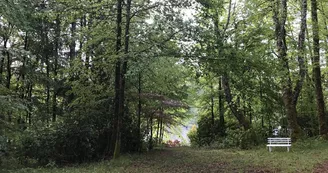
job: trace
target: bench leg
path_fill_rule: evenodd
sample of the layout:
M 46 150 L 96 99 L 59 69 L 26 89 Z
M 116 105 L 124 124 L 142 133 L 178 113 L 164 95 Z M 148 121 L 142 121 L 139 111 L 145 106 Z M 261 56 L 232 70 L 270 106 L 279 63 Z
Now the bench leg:
M 287 151 L 289 152 L 290 148 L 291 147 L 287 147 Z
M 273 151 L 272 150 L 270 145 L 269 148 L 269 152 Z

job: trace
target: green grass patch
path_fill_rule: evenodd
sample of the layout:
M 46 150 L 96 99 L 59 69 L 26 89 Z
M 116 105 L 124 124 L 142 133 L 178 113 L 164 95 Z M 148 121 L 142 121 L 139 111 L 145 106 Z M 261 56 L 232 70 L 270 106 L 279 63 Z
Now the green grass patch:
M 228 149 L 215 150 L 213 149 L 198 149 L 186 147 L 172 148 L 157 149 L 153 151 L 141 154 L 125 155 L 119 159 L 114 161 L 106 161 L 61 168 L 54 167 L 48 168 L 23 168 L 11 170 L 2 170 L 2 172 L 9 173 L 13 172 L 18 173 L 74 173 L 88 173 L 127 172 L 133 173 L 142 172 L 150 173 L 165 172 L 312 172 L 315 166 L 328 160 L 328 142 L 319 140 L 309 140 L 297 142 L 293 145 L 290 152 L 287 152 L 285 147 L 275 147 L 270 154 L 265 145 L 250 150 Z

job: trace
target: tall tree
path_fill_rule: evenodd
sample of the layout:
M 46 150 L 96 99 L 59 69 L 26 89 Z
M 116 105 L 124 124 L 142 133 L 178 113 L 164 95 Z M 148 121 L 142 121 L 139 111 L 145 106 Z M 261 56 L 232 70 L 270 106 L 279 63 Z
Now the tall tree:
M 301 5 L 302 9 L 301 18 L 301 30 L 299 36 L 299 45 L 300 47 L 299 50 L 303 51 L 298 53 L 300 54 L 298 57 L 300 69 L 300 81 L 293 92 L 292 81 L 290 71 L 290 67 L 288 58 L 287 53 L 286 30 L 287 10 L 288 9 L 287 4 L 287 0 L 275 0 L 273 4 L 273 18 L 275 25 L 275 35 L 276 39 L 277 55 L 279 59 L 281 66 L 281 71 L 283 72 L 282 76 L 282 80 L 283 100 L 286 111 L 289 126 L 292 130 L 292 137 L 294 140 L 298 138 L 302 135 L 302 131 L 297 121 L 297 111 L 296 106 L 299 93 L 301 89 L 304 78 L 304 61 L 302 57 L 304 49 L 304 37 L 306 25 L 306 2 L 302 1 Z
M 113 148 L 113 154 L 114 158 L 115 158 L 119 157 L 120 153 L 119 149 L 120 149 L 119 143 L 120 145 L 119 137 L 120 131 L 120 114 L 121 102 L 120 98 L 121 88 L 121 56 L 120 58 L 122 43 L 121 44 L 122 30 L 122 8 L 123 8 L 122 4 L 122 0 L 117 0 L 116 9 L 117 7 L 116 22 L 116 55 L 117 55 L 115 67 L 115 91 L 114 106 L 114 110 L 113 129 L 111 143 L 115 145 L 110 148 Z
M 322 88 L 321 76 L 320 57 L 320 41 L 319 34 L 318 17 L 318 13 L 317 15 L 318 8 L 317 1 L 315 0 L 311 0 L 311 13 L 312 23 L 313 43 L 313 59 L 312 57 L 313 63 L 312 61 L 313 67 L 313 78 L 315 85 L 316 98 L 317 106 L 317 110 L 319 122 L 319 130 L 320 135 L 327 137 L 327 130 L 328 130 L 325 112 L 325 105 L 323 93 Z
M 60 48 L 60 34 L 61 32 L 59 15 L 57 15 L 56 18 L 55 23 L 56 23 L 54 45 L 55 43 L 54 52 L 54 63 L 53 65 L 54 81 L 53 95 L 52 102 L 53 102 L 52 107 L 52 121 L 55 122 L 57 118 L 57 96 L 58 88 L 57 84 L 58 80 L 57 78 L 58 72 L 58 63 Z

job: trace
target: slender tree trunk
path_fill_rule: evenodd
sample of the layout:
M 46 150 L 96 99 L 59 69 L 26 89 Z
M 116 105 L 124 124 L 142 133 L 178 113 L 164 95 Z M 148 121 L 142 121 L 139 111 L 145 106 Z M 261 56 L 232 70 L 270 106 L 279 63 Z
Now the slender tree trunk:
M 219 109 L 220 125 L 219 123 L 220 128 L 220 132 L 221 136 L 225 136 L 225 127 L 224 112 L 224 104 L 223 97 L 222 82 L 222 77 L 220 77 L 219 82 Z
M 160 117 L 158 117 L 157 122 L 157 126 L 156 139 L 156 143 L 159 144 L 159 137 L 160 123 Z
M 4 62 L 6 55 L 6 51 L 5 49 L 2 53 L 3 56 L 1 57 L 0 62 L 0 83 L 1 85 L 3 78 L 2 80 L 2 75 L 4 70 L 4 66 L 5 60 Z M 6 50 L 7 46 L 8 39 L 4 38 L 4 47 Z
M 50 118 L 50 82 L 49 84 L 50 76 L 50 69 L 49 52 L 49 48 L 48 50 L 49 44 L 49 39 L 47 35 L 48 35 L 48 27 L 44 28 L 44 32 L 45 34 L 43 35 L 45 38 L 43 54 L 44 53 L 46 68 L 46 101 L 46 121 L 48 122 Z
M 124 98 L 120 98 L 121 94 L 121 66 L 121 62 L 120 58 L 118 58 L 116 63 L 115 70 L 115 98 L 114 117 L 112 139 L 114 143 L 113 158 L 115 159 L 119 157 L 120 155 L 120 120 L 121 100 L 119 100 Z M 120 54 L 122 43 L 121 44 L 122 30 L 122 0 L 117 0 L 117 7 L 116 30 L 116 55 L 119 56 Z
M 7 79 L 6 83 L 6 87 L 9 89 L 10 89 L 11 79 L 11 75 L 12 77 L 11 72 L 11 63 L 12 63 L 11 61 L 10 54 L 8 50 L 6 50 L 7 62 L 7 72 L 6 81 Z M 6 46 L 5 49 L 7 48 Z
M 211 115 L 212 129 L 214 129 L 215 120 L 214 113 L 214 98 L 212 94 L 213 92 L 213 83 L 211 83 Z
M 246 119 L 247 113 L 246 100 L 246 99 L 243 95 L 243 113 Z M 251 124 L 251 122 L 248 123 Z
M 23 56 L 23 62 L 21 74 L 22 78 L 22 85 L 21 92 L 21 97 L 22 99 L 26 99 L 27 102 L 29 102 L 28 93 L 29 93 L 29 89 L 30 85 L 29 86 L 30 81 L 28 82 L 26 82 L 26 73 L 27 57 L 25 56 Z M 24 44 L 24 50 L 27 51 L 28 51 L 28 34 L 26 31 L 25 35 Z M 26 124 L 29 120 L 29 113 L 30 115 L 29 108 L 29 104 L 31 103 L 27 103 L 27 108 L 25 118 L 25 120 Z
M 320 48 L 319 41 L 320 43 L 319 35 L 319 31 L 318 20 L 317 11 L 318 9 L 316 0 L 311 0 L 311 15 L 312 19 L 313 45 L 313 73 L 313 77 L 315 84 L 316 97 L 317 105 L 317 109 L 319 121 L 319 131 L 320 135 L 327 137 L 327 125 L 325 113 L 325 106 L 322 88 L 321 76 L 320 61 Z
M 95 46 L 90 45 L 92 46 L 88 46 L 86 53 L 86 64 L 85 62 L 86 68 L 90 68 L 91 66 L 90 67 L 90 62 L 92 59 L 93 51 L 93 47 Z M 94 14 L 92 12 L 89 17 L 88 24 L 85 25 L 88 25 L 88 30 L 89 32 L 92 31 L 93 19 Z M 88 19 L 85 19 L 85 23 L 87 20 Z M 87 37 L 87 41 L 89 38 L 90 37 Z
M 244 114 L 240 111 L 236 105 L 232 100 L 231 90 L 230 89 L 229 82 L 227 74 L 224 74 L 222 78 L 222 83 L 226 99 L 227 102 L 230 108 L 230 109 L 234 115 L 237 119 L 240 125 L 244 127 L 244 130 L 248 130 L 250 128 L 250 124 L 249 123 L 246 119 Z
M 83 33 L 83 30 L 85 26 L 86 28 L 86 24 L 85 20 L 86 16 L 84 14 L 80 19 L 80 32 Z M 79 50 L 82 54 L 83 44 L 84 46 L 84 40 L 85 42 L 83 35 L 79 40 Z M 85 63 L 86 65 L 86 62 Z
M 249 121 L 251 125 L 252 123 L 252 109 L 250 103 L 248 103 L 249 113 Z
M 3 80 L 3 76 L 2 75 L 4 70 L 4 66 L 5 60 L 4 62 L 6 55 L 6 50 L 3 50 L 2 55 L 3 55 L 0 60 L 0 84 L 1 84 Z M 4 49 L 8 48 L 7 47 L 7 45 L 8 39 L 4 38 Z
M 28 115 L 28 121 L 31 126 L 32 123 L 32 116 L 31 118 L 32 113 L 31 115 L 32 109 L 32 97 L 33 85 L 30 83 L 29 82 L 28 89 L 28 103 L 29 101 L 28 106 L 28 112 L 27 117 Z
M 164 131 L 164 127 L 165 129 L 163 121 L 163 116 L 161 119 L 161 127 L 160 140 L 161 138 L 160 143 L 163 143 Z
M 160 131 L 159 140 L 159 144 L 162 144 L 162 135 L 163 131 L 162 133 L 163 129 L 163 117 L 160 117 Z
M 54 64 L 54 70 L 53 68 L 54 74 L 54 82 L 55 82 L 53 94 L 52 117 L 52 121 L 55 122 L 57 118 L 57 84 L 57 78 L 58 60 L 59 56 L 60 42 L 59 37 L 60 39 L 60 20 L 58 14 L 56 20 L 56 25 L 55 42 L 55 47 Z
M 261 127 L 264 128 L 264 116 L 263 105 L 262 107 L 263 103 L 263 98 L 262 83 L 262 77 L 260 74 L 260 100 L 262 104 L 261 105 L 261 115 L 262 113 L 261 118 Z
M 149 146 L 149 150 L 152 150 L 153 148 L 153 115 L 151 115 L 150 118 L 150 131 Z
M 6 80 L 7 78 L 6 84 L 6 88 L 10 89 L 11 75 L 11 61 L 10 54 L 7 48 L 6 52 L 7 60 L 7 73 Z M 8 121 L 11 122 L 12 120 L 12 111 L 8 112 Z
M 76 39 L 75 40 L 76 33 L 75 35 L 76 29 L 76 22 L 72 22 L 71 25 L 71 42 L 69 48 L 70 46 L 70 61 L 71 61 L 70 63 L 72 63 L 72 61 L 73 61 L 75 56 L 76 56 L 76 41 L 75 43 Z
M 138 118 L 137 126 L 138 130 L 138 151 L 141 151 L 142 144 L 141 133 L 141 113 L 142 109 L 141 100 L 141 74 L 139 71 L 138 76 L 138 114 L 137 112 Z
M 21 95 L 22 100 L 23 99 L 25 98 L 25 93 L 28 88 L 28 85 L 27 87 L 25 79 L 26 77 L 26 69 L 27 57 L 25 56 L 23 56 L 23 61 L 21 73 L 22 79 Z M 24 41 L 24 50 L 27 51 L 28 51 L 28 34 L 26 31 Z
M 46 75 L 47 79 L 46 86 L 46 103 L 47 118 L 46 116 L 47 123 L 50 117 L 50 84 L 48 80 L 50 80 L 50 76 L 49 73 L 50 75 L 49 59 L 48 55 L 46 55 Z

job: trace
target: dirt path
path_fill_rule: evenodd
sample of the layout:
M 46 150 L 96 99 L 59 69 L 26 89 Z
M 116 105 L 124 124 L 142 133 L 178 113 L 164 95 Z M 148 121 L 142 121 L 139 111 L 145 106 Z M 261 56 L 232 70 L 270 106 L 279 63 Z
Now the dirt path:
M 328 161 L 326 161 L 316 166 L 313 172 L 316 173 L 328 173 Z

